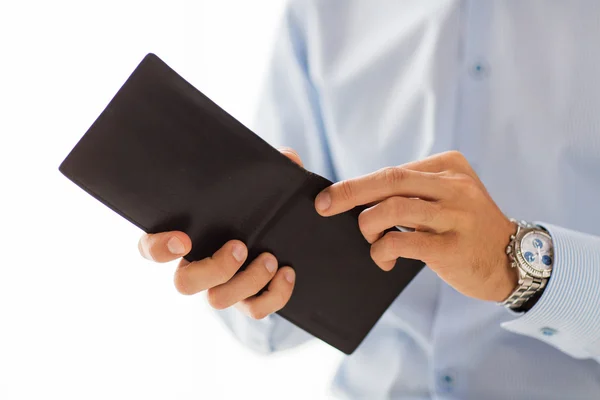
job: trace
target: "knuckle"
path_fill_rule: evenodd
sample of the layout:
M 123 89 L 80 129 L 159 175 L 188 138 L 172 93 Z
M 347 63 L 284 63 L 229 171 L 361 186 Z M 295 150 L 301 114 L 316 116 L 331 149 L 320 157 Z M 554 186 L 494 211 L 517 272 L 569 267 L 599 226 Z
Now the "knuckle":
M 481 192 L 481 190 L 477 183 L 474 179 L 470 178 L 465 186 L 463 190 L 464 190 L 465 195 L 470 199 L 474 199 L 480 196 Z
M 384 181 L 387 185 L 394 186 L 404 179 L 406 175 L 406 171 L 402 168 L 396 167 L 386 167 L 381 170 L 381 173 Z
M 453 150 L 446 152 L 445 155 L 448 159 L 459 165 L 464 165 L 462 164 L 466 163 L 466 159 L 464 155 L 460 152 L 456 150 Z
M 349 200 L 353 199 L 353 189 L 351 181 L 342 181 L 340 185 L 341 193 L 342 196 L 344 200 Z
M 439 216 L 442 211 L 443 208 L 440 202 L 431 202 L 427 203 L 423 210 L 423 216 L 425 223 L 431 223 L 435 221 Z
M 466 196 L 470 198 L 477 196 L 481 192 L 480 188 L 478 184 L 473 177 L 466 174 L 460 174 L 455 177 L 459 194 L 462 196 Z

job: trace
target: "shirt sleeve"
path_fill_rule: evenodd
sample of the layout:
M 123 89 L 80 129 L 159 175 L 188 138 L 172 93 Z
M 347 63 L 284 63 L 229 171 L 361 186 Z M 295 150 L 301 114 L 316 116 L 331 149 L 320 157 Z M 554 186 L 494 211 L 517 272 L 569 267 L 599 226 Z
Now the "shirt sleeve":
M 308 65 L 308 52 L 304 26 L 303 1 L 291 1 L 287 6 L 281 26 L 280 26 L 260 103 L 256 120 L 252 127 L 256 133 L 274 147 L 283 146 L 293 148 L 300 155 L 305 168 L 332 180 L 336 180 L 332 165 L 322 119 L 318 92 L 310 77 Z M 276 314 L 271 315 L 262 320 L 254 320 L 232 309 L 217 311 L 218 316 L 242 343 L 259 352 L 267 353 L 292 347 L 309 340 L 312 336 Z
M 600 237 L 582 233 L 544 223 L 537 223 L 548 230 L 553 240 L 554 250 L 554 262 L 552 275 L 541 297 L 531 310 L 525 313 L 513 313 L 518 317 L 501 325 L 509 331 L 536 338 L 552 346 L 577 359 L 594 358 L 600 361 Z

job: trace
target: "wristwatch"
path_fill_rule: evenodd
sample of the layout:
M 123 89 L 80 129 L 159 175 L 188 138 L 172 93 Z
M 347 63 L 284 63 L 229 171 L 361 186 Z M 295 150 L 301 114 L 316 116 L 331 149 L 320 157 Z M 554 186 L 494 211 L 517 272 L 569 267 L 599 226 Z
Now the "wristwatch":
M 542 227 L 523 221 L 518 221 L 511 218 L 511 222 L 517 223 L 517 228 L 516 233 L 510 236 L 510 242 L 506 249 L 506 252 L 511 262 L 511 268 L 518 268 L 519 276 L 518 284 L 516 288 L 508 298 L 499 304 L 513 310 L 518 310 L 522 308 L 524 304 L 542 292 L 551 276 L 554 256 L 554 251 L 552 239 L 548 232 Z

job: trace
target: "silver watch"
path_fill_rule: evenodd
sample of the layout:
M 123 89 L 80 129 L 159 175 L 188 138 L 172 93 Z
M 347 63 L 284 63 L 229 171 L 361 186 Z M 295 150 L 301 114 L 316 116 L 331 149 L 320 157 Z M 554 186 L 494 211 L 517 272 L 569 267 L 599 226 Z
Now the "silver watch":
M 511 218 L 511 221 L 517 224 L 517 231 L 510 238 L 510 242 L 506 249 L 506 253 L 510 259 L 512 268 L 517 268 L 519 273 L 519 279 L 517 287 L 511 295 L 505 300 L 499 304 L 511 309 L 518 309 L 536 293 L 544 289 L 551 274 L 552 270 L 554 255 L 552 239 L 548 232 L 541 227 L 522 221 L 517 221 Z

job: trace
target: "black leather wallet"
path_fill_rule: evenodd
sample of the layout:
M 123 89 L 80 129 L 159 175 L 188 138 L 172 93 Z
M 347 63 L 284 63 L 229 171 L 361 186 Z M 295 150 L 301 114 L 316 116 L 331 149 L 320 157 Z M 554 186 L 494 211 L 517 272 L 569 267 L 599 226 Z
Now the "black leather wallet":
M 352 353 L 401 291 L 424 266 L 419 260 L 399 259 L 392 272 L 384 272 L 370 259 L 370 246 L 360 233 L 357 222 L 360 207 L 333 217 L 322 217 L 314 210 L 314 197 L 331 182 L 296 165 L 232 117 L 181 77 L 155 55 L 148 54 L 59 167 L 63 174 L 101 202 L 146 232 L 151 233 L 174 230 L 184 231 L 192 238 L 193 249 L 186 257 L 190 262 L 210 256 L 228 240 L 240 239 L 249 247 L 249 261 L 262 252 L 271 251 L 282 265 L 290 265 L 296 270 L 296 283 L 292 298 L 279 314 L 299 327 L 348 354 Z

